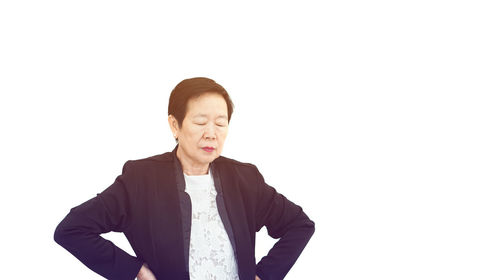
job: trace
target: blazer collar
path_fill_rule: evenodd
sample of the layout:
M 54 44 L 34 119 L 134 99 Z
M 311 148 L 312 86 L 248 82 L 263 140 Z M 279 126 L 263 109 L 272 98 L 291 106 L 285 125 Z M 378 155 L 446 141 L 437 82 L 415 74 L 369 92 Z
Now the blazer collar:
M 176 155 L 176 154 L 178 147 L 178 143 L 175 148 L 174 148 L 172 152 L 172 156 L 174 164 L 174 173 L 175 173 L 177 189 L 180 191 L 184 191 L 185 189 L 185 179 L 184 181 L 182 166 L 179 160 Z

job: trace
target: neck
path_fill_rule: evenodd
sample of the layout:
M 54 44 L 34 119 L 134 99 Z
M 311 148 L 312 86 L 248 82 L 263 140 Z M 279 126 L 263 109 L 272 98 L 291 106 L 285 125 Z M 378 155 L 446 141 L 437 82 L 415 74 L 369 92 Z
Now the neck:
M 180 146 L 179 146 L 176 153 L 177 157 L 179 160 L 181 164 L 183 171 L 186 175 L 204 175 L 208 174 L 208 172 L 209 164 L 203 164 L 197 163 L 190 159 L 184 152 Z

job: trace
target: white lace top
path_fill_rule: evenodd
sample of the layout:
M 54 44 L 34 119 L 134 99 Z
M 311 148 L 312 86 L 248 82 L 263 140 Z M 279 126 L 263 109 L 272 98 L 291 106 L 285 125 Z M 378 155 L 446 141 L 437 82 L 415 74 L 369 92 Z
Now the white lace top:
M 189 272 L 191 280 L 239 280 L 238 274 L 238 270 L 232 246 L 219 214 L 216 202 L 216 192 L 213 179 L 210 172 L 206 175 L 199 175 L 191 176 L 184 174 L 186 185 L 186 191 L 190 196 L 192 207 L 192 216 L 190 242 L 189 257 Z

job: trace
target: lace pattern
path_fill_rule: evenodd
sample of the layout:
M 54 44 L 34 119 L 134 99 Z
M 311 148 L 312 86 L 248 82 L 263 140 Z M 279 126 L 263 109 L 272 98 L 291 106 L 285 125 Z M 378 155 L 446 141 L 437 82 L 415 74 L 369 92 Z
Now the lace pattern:
M 186 181 L 186 191 L 189 195 L 191 199 L 192 209 L 192 217 L 189 256 L 189 267 L 190 279 L 197 280 L 238 280 L 238 270 L 232 246 L 219 215 L 215 198 L 217 193 L 213 184 L 213 180 L 210 175 L 192 176 L 185 175 Z

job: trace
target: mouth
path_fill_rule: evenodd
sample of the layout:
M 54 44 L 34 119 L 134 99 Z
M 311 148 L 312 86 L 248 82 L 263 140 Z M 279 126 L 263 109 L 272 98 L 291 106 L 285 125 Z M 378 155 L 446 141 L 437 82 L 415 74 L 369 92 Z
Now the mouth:
M 203 147 L 202 149 L 207 152 L 210 153 L 214 151 L 216 149 L 214 147 L 210 147 L 206 146 L 208 147 Z

